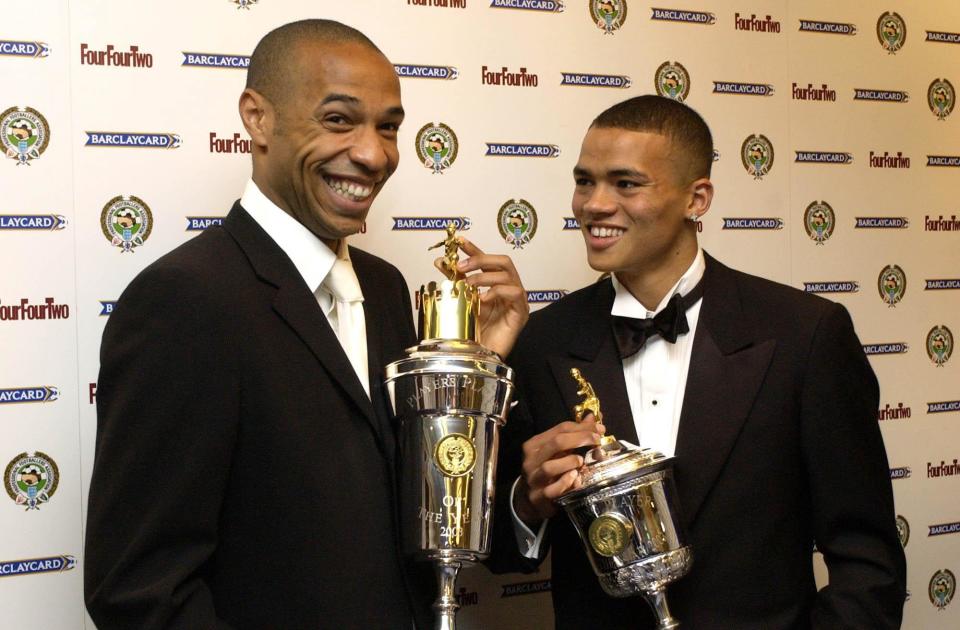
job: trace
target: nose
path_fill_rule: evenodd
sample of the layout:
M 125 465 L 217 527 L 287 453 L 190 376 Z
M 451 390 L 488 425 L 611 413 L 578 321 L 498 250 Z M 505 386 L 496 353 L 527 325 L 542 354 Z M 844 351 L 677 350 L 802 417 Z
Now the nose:
M 615 197 L 609 187 L 601 183 L 593 186 L 587 195 L 585 195 L 580 206 L 582 214 L 594 217 L 612 214 L 616 212 L 617 204 Z
M 360 166 L 367 172 L 374 175 L 387 175 L 393 172 L 397 165 L 399 156 L 395 139 L 384 137 L 373 124 L 357 127 L 355 140 L 351 147 L 349 154 L 351 161 Z

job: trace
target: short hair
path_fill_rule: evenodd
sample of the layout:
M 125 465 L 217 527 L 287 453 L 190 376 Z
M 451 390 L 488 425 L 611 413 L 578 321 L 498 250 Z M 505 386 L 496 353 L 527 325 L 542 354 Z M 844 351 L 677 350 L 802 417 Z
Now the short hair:
M 694 179 L 710 176 L 713 159 L 713 144 L 712 135 L 707 124 L 697 112 L 688 106 L 672 99 L 655 95 L 644 95 L 625 100 L 610 107 L 595 118 L 590 128 L 612 128 L 657 133 L 669 138 L 675 148 L 682 152 L 683 161 L 688 167 L 688 172 Z
M 251 56 L 247 72 L 246 87 L 255 90 L 274 103 L 279 103 L 287 92 L 286 86 L 290 85 L 292 73 L 298 65 L 291 54 L 301 44 L 307 42 L 334 43 L 360 43 L 382 54 L 380 50 L 366 35 L 354 28 L 333 20 L 321 19 L 306 19 L 281 25 L 267 33 L 257 44 Z

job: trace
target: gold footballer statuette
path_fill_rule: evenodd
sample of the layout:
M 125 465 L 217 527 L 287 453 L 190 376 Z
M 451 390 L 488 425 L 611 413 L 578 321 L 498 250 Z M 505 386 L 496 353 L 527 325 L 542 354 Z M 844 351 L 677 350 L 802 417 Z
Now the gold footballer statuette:
M 421 287 L 419 294 L 420 300 L 419 331 L 421 340 L 459 340 L 480 343 L 479 312 L 479 291 L 467 283 L 464 275 L 457 269 L 461 239 L 456 236 L 456 225 L 450 221 L 446 228 L 447 238 L 427 249 L 444 246 L 444 255 L 441 269 L 446 278 L 439 283 L 432 281 Z

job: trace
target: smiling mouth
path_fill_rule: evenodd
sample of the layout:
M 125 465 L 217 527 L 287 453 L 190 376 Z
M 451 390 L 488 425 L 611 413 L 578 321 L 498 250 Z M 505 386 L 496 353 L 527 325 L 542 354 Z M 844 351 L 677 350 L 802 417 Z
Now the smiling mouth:
M 610 238 L 619 237 L 624 234 L 625 230 L 621 228 L 596 226 L 590 226 L 589 231 L 590 235 L 596 238 Z
M 323 178 L 326 184 L 338 195 L 348 200 L 355 202 L 360 202 L 365 200 L 373 194 L 374 186 L 366 186 L 349 180 L 341 179 L 330 176 L 324 176 Z

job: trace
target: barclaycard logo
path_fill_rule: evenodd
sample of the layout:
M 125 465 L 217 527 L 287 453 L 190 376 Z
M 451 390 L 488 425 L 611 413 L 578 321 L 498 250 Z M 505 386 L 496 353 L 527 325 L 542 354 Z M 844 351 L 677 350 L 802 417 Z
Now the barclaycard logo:
M 795 151 L 795 163 L 814 163 L 837 164 L 851 164 L 853 161 L 853 155 L 846 152 L 829 152 L 807 151 Z
M 551 591 L 551 579 L 523 582 L 503 585 L 502 588 L 501 598 L 540 593 Z
M 925 280 L 925 290 L 947 290 L 960 289 L 960 278 L 952 278 L 950 279 L 929 279 Z
M 960 400 L 956 400 L 952 401 L 944 401 L 927 403 L 928 406 L 927 411 L 928 414 L 934 413 L 955 412 L 960 411 Z
M 70 555 L 59 555 L 61 556 L 15 560 L 0 561 L 0 577 L 14 577 L 34 574 L 60 572 L 71 570 L 76 567 L 76 559 Z
M 630 77 L 623 75 L 613 75 L 580 73 L 562 72 L 562 79 L 560 85 L 567 86 L 599 87 L 618 88 L 622 89 L 629 88 L 632 83 Z
M 909 478 L 911 475 L 911 471 L 910 467 L 899 467 L 895 468 L 889 468 L 890 477 L 892 480 Z
M 223 224 L 225 216 L 188 216 L 186 218 L 187 222 L 186 231 L 203 231 L 212 226 L 218 226 Z
M 831 281 L 827 282 L 804 282 L 804 291 L 810 293 L 854 293 L 860 291 L 859 283 L 855 281 Z
M 244 69 L 248 68 L 250 61 L 250 56 L 194 52 L 182 51 L 183 57 L 182 66 L 234 69 Z
M 723 218 L 723 222 L 722 229 L 751 230 L 778 230 L 783 228 L 784 224 L 783 219 L 776 217 L 755 217 L 751 218 Z
M 126 147 L 174 149 L 181 147 L 181 136 L 171 133 L 142 133 L 118 132 L 86 131 L 87 139 L 85 146 Z
M 891 343 L 866 344 L 862 346 L 864 353 L 868 356 L 879 355 L 902 354 L 908 352 L 908 344 L 904 342 L 895 342 Z
M 394 64 L 395 71 L 398 76 L 404 78 L 417 78 L 432 79 L 453 80 L 458 78 L 459 74 L 457 68 L 450 66 L 418 65 L 409 64 Z
M 652 11 L 651 20 L 679 22 L 706 25 L 713 25 L 716 21 L 716 16 L 712 13 L 677 9 L 661 8 L 651 8 Z
M 56 401 L 59 397 L 59 389 L 51 386 L 36 386 L 34 387 L 24 387 L 18 388 L 0 389 L 0 404 L 27 403 L 43 403 Z
M 108 316 L 112 314 L 115 309 L 117 302 L 116 300 L 108 301 L 110 300 L 99 300 L 100 308 L 99 316 Z
M 800 24 L 799 31 L 806 32 L 846 35 L 855 35 L 857 32 L 857 28 L 854 24 L 848 23 L 841 23 L 801 19 Z
M 928 537 L 933 536 L 957 533 L 960 533 L 960 521 L 956 522 L 927 526 L 929 527 Z
M 564 217 L 562 230 L 580 230 L 580 223 L 576 218 L 572 217 Z
M 932 155 L 927 155 L 927 167 L 960 167 L 960 156 Z
M 453 223 L 458 231 L 470 230 L 472 223 L 471 218 L 460 216 L 432 217 L 416 216 L 406 216 L 404 217 L 392 217 L 393 223 L 392 230 L 396 231 L 419 230 L 446 230 L 448 223 Z
M 49 47 L 46 43 L 27 41 L 0 40 L 0 55 L 39 58 L 43 58 L 49 56 Z
M 892 102 L 906 103 L 909 102 L 909 94 L 904 91 L 898 91 L 870 89 L 854 88 L 854 100 L 867 101 Z
M 854 225 L 855 229 L 903 229 L 909 227 L 909 220 L 905 217 L 856 217 Z
M 48 215 L 0 215 L 0 230 L 38 230 L 53 231 L 62 230 L 68 223 L 67 219 L 62 215 L 50 214 Z
M 960 33 L 943 32 L 935 31 L 928 31 L 926 33 L 926 41 L 946 43 L 960 44 Z
M 486 143 L 486 156 L 534 157 L 545 158 L 557 158 L 560 154 L 560 150 L 557 145 L 547 144 L 521 144 L 499 143 Z
M 549 303 L 556 302 L 566 295 L 569 291 L 561 289 L 555 289 L 551 290 L 527 290 L 527 302 L 532 304 Z
M 544 12 L 563 12 L 565 7 L 562 0 L 491 0 L 490 8 L 498 8 L 539 11 Z
M 714 85 L 713 92 L 719 94 L 749 95 L 762 96 L 772 96 L 774 93 L 774 87 L 769 84 L 746 83 L 719 81 L 713 81 Z

